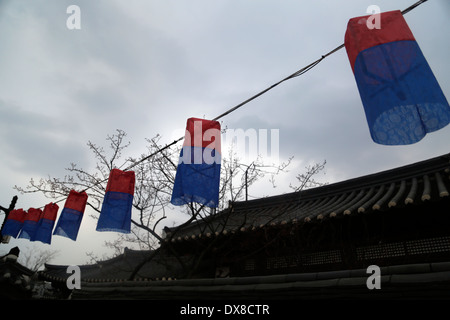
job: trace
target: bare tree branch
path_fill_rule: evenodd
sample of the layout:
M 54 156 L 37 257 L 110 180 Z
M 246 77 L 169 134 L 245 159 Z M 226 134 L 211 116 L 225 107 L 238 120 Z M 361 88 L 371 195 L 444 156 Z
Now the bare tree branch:
M 135 276 L 141 267 L 155 256 L 160 250 L 162 242 L 178 261 L 185 270 L 186 276 L 192 275 L 200 264 L 206 252 L 212 248 L 214 242 L 210 243 L 187 265 L 173 247 L 171 241 L 183 227 L 195 221 L 203 221 L 205 227 L 213 231 L 214 227 L 210 222 L 211 215 L 216 211 L 199 204 L 191 203 L 180 208 L 190 217 L 182 224 L 175 229 L 164 240 L 157 230 L 157 225 L 167 217 L 166 211 L 173 208 L 170 202 L 180 151 L 179 147 L 172 146 L 168 147 L 160 145 L 161 136 L 159 135 L 147 140 L 147 155 L 143 154 L 139 159 L 122 156 L 131 142 L 125 142 L 126 133 L 120 129 L 113 134 L 106 137 L 108 145 L 106 149 L 90 141 L 87 144 L 93 155 L 96 165 L 92 171 L 88 171 L 72 163 L 66 168 L 67 174 L 62 178 L 47 177 L 38 180 L 30 179 L 29 185 L 24 188 L 15 185 L 15 189 L 23 193 L 41 193 L 47 197 L 54 199 L 65 199 L 71 190 L 85 190 L 88 194 L 89 199 L 88 206 L 94 210 L 93 218 L 97 218 L 100 212 L 110 171 L 114 168 L 133 168 L 136 179 L 133 203 L 132 229 L 130 234 L 120 234 L 115 240 L 104 243 L 107 247 L 113 249 L 116 255 L 121 254 L 128 243 L 143 249 L 150 250 L 151 254 L 140 264 L 133 271 L 131 278 Z M 229 203 L 246 200 L 251 196 L 249 191 L 251 186 L 264 177 L 269 176 L 270 183 L 275 187 L 275 177 L 282 172 L 286 172 L 292 158 L 279 165 L 267 164 L 259 157 L 249 164 L 242 164 L 235 152 L 231 151 L 228 156 L 222 159 L 218 211 L 227 213 Z M 290 186 L 298 190 L 319 184 L 312 178 L 325 167 L 325 162 L 307 167 L 307 173 L 296 176 L 300 183 L 298 187 Z M 93 253 L 86 253 L 93 261 L 98 260 Z M 225 213 L 222 227 L 225 228 L 228 217 Z

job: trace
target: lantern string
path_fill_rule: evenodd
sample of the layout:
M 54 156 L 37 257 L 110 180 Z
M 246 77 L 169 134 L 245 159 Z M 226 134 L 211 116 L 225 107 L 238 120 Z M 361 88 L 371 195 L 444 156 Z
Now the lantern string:
M 325 54 L 315 61 L 297 71 L 267 88 L 258 93 L 250 98 L 231 108 L 225 112 L 216 117 L 212 119 L 216 121 L 227 115 L 231 113 L 260 96 L 284 82 L 286 81 L 302 75 L 314 67 L 327 57 L 343 48 L 345 44 L 341 44 L 341 45 L 337 47 Z M 135 163 L 130 166 L 124 170 L 129 170 L 140 163 L 152 157 L 168 148 L 177 143 L 181 141 L 185 137 L 181 137 L 167 145 L 155 152 L 142 158 L 142 159 Z M 402 11 L 400 12 L 404 15 L 428 0 L 420 0 L 415 3 Z

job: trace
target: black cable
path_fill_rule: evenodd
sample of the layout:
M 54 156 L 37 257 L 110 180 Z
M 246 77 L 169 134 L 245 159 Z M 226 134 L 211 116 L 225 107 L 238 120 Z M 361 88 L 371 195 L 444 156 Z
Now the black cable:
M 324 59 L 330 55 L 338 51 L 344 47 L 344 44 L 341 45 L 330 51 L 317 60 L 306 66 L 280 81 L 276 83 L 264 90 L 234 107 L 230 109 L 213 119 L 213 120 L 217 120 L 234 111 L 239 108 L 258 97 L 277 86 L 282 83 L 288 80 L 302 75 L 314 67 Z M 403 15 L 409 12 L 421 4 L 429 0 L 421 0 L 402 11 L 401 12 Z
M 419 1 L 402 11 L 400 12 L 404 15 L 412 10 L 423 3 L 429 0 L 422 0 L 420 1 Z

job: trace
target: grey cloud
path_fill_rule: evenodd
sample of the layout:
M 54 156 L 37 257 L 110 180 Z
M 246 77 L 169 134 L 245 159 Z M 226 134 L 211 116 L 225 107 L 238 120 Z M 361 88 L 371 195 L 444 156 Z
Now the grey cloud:
M 76 138 L 77 127 L 69 121 L 64 121 L 36 113 L 25 111 L 18 106 L 4 101 L 0 101 L 0 130 L 2 138 L 0 144 L 4 154 L 4 158 L 9 160 L 5 165 L 11 169 L 19 171 L 23 174 L 53 174 L 55 171 L 61 173 L 64 168 L 75 158 L 80 159 L 84 159 L 84 155 L 80 153 L 81 147 L 80 143 Z

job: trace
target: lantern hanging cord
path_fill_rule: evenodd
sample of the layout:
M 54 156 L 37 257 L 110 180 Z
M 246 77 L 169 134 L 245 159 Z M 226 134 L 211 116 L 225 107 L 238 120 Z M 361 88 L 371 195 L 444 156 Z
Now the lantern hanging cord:
M 320 58 L 290 75 L 258 93 L 250 98 L 231 108 L 225 112 L 216 117 L 212 119 L 216 121 L 240 108 L 241 107 L 262 95 L 284 82 L 302 75 L 314 67 L 327 57 L 343 48 L 345 44 L 341 44 L 341 45 L 321 56 Z M 181 137 L 176 140 L 165 146 L 128 167 L 124 171 L 129 170 L 140 163 L 150 158 L 181 141 L 185 138 Z M 420 0 L 402 11 L 401 12 L 403 15 L 411 11 L 420 5 L 429 0 Z
M 264 90 L 234 107 L 230 109 L 213 119 L 213 120 L 217 120 L 227 115 L 241 107 L 251 101 L 277 86 L 282 83 L 286 81 L 304 74 L 305 73 L 310 70 L 318 64 L 324 59 L 334 53 L 338 51 L 344 47 L 344 44 L 341 45 L 330 51 L 315 61 L 299 70 Z M 420 0 L 412 5 L 401 12 L 403 15 L 409 12 L 421 4 L 429 0 Z
M 216 121 L 231 113 L 274 88 L 284 82 L 302 75 L 307 72 L 313 68 L 323 60 L 327 57 L 343 48 L 345 44 L 341 44 L 341 45 L 337 47 L 325 54 L 315 61 L 297 71 L 283 79 L 277 82 L 248 99 L 233 107 L 216 117 L 212 119 Z M 124 171 L 128 171 L 139 164 L 149 159 L 176 144 L 184 139 L 184 137 L 181 137 L 168 144 L 154 152 L 144 157 L 127 167 Z M 401 12 L 403 16 L 428 0 L 420 0 L 410 6 L 402 11 Z M 86 188 L 82 191 L 86 191 L 95 186 L 99 184 L 107 181 L 109 179 L 105 179 L 96 183 L 92 186 Z M 57 203 L 64 199 L 54 202 Z

